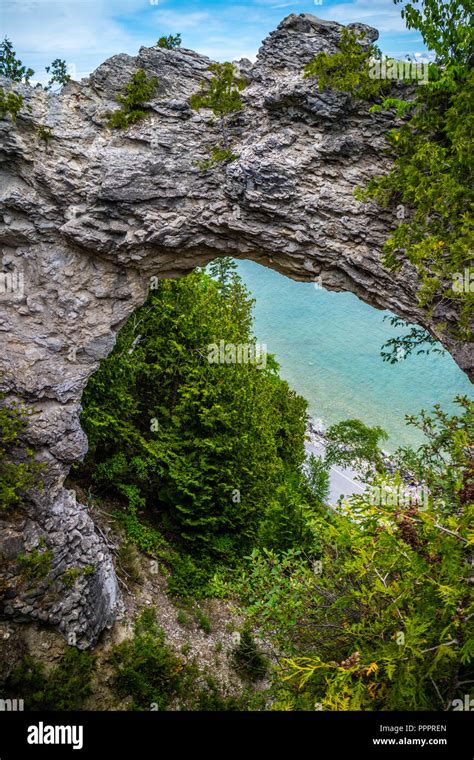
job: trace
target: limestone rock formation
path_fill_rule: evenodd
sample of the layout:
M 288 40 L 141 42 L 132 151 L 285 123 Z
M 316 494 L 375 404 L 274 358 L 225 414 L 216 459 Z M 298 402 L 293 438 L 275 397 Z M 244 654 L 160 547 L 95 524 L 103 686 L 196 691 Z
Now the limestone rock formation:
M 9 401 L 22 400 L 32 412 L 27 439 L 45 466 L 44 483 L 15 514 L 2 515 L 0 526 L 1 590 L 0 615 L 20 620 L 36 619 L 56 625 L 82 647 L 93 644 L 104 627 L 112 623 L 121 605 L 111 555 L 86 510 L 63 485 L 71 464 L 84 456 L 88 445 L 79 423 L 81 396 L 88 379 L 113 346 L 119 327 L 146 298 L 150 277 L 179 277 L 221 254 L 252 259 L 298 280 L 319 280 L 327 289 L 351 291 L 376 308 L 387 308 L 438 336 L 464 370 L 472 370 L 472 351 L 452 338 L 456 315 L 447 305 L 438 305 L 430 316 L 419 308 L 416 297 L 417 277 L 407 264 L 399 274 L 387 271 L 381 263 L 381 246 L 395 220 L 393 211 L 354 201 L 353 189 L 388 167 L 384 138 L 394 116 L 368 113 L 368 107 L 339 92 L 318 93 L 315 82 L 301 77 L 304 64 L 320 50 L 335 52 L 342 26 L 304 14 L 288 16 L 263 43 L 255 63 L 242 59 L 238 67 L 249 83 L 242 95 L 246 107 L 232 118 L 231 133 L 237 160 L 203 171 L 196 166 L 219 141 L 218 125 L 209 111 L 191 111 L 187 99 L 209 75 L 209 59 L 190 50 L 141 49 L 136 57 L 120 54 L 104 62 L 88 79 L 68 84 L 58 96 L 27 85 L 15 85 L 25 102 L 15 126 L 8 118 L 0 121 L 1 170 L 0 229 L 3 273 L 16 273 L 18 288 L 0 294 L 0 386 Z M 105 114 L 117 107 L 115 98 L 138 66 L 160 81 L 147 118 L 125 131 L 108 129 Z M 18 554 L 38 547 L 41 537 L 53 554 L 51 573 L 32 589 L 20 574 Z M 65 570 L 91 566 L 94 573 L 82 573 L 71 589 L 61 582 Z M 377 39 L 377 30 L 358 24 L 367 42 Z M 51 128 L 52 138 L 45 143 L 37 132 L 39 125 Z

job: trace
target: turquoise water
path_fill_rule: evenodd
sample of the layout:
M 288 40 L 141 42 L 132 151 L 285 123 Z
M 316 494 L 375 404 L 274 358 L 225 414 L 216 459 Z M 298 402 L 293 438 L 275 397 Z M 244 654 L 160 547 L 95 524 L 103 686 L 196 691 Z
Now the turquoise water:
M 310 415 L 329 424 L 345 419 L 357 417 L 367 424 L 382 426 L 391 436 L 383 447 L 391 451 L 399 445 L 416 444 L 422 440 L 414 428 L 405 426 L 404 415 L 431 408 L 437 402 L 446 410 L 455 410 L 452 400 L 456 395 L 472 395 L 473 386 L 448 354 L 411 356 L 394 366 L 383 362 L 379 352 L 382 344 L 396 333 L 384 316 L 391 313 L 376 310 L 349 293 L 336 293 L 314 288 L 314 284 L 295 282 L 273 271 L 249 261 L 238 261 L 239 272 L 256 301 L 254 309 L 254 331 L 258 341 L 267 344 L 267 350 L 275 355 L 280 365 L 282 375 L 296 391 L 308 400 Z

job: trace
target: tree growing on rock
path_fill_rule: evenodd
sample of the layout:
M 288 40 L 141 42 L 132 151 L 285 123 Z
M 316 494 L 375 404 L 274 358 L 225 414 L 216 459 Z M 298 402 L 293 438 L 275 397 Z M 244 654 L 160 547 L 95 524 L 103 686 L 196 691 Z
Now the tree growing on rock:
M 208 266 L 207 270 L 211 277 L 217 281 L 222 292 L 226 294 L 232 286 L 233 279 L 237 273 L 237 266 L 232 257 L 225 256 L 213 260 Z
M 52 90 L 53 85 L 57 84 L 61 87 L 69 82 L 71 78 L 67 71 L 67 66 L 66 61 L 58 58 L 53 61 L 51 65 L 45 68 L 46 72 L 53 74 L 45 88 L 47 90 Z
M 231 159 L 233 155 L 230 150 L 229 127 L 230 116 L 243 108 L 243 102 L 240 94 L 246 86 L 246 80 L 238 75 L 232 63 L 227 62 L 223 63 L 212 63 L 208 69 L 214 74 L 210 81 L 201 82 L 201 89 L 190 97 L 190 107 L 196 110 L 208 107 L 218 118 L 222 140 L 221 153 L 215 160 L 221 161 Z
M 8 113 L 11 117 L 12 121 L 16 121 L 17 116 L 23 104 L 23 96 L 13 92 L 5 93 L 4 89 L 0 87 L 0 118 L 3 119 Z
M 16 57 L 16 53 L 13 48 L 12 43 L 6 36 L 0 46 L 0 75 L 1 75 L 13 81 L 21 82 L 23 81 L 28 82 L 30 78 L 34 75 L 34 70 L 23 65 L 22 61 Z
M 140 120 L 146 116 L 146 103 L 152 98 L 156 91 L 159 81 L 157 77 L 148 77 L 144 69 L 140 68 L 132 75 L 130 80 L 126 85 L 121 95 L 117 96 L 116 101 L 122 106 L 119 110 L 108 114 L 108 118 L 107 125 L 112 128 L 116 128 L 125 129 Z
M 161 36 L 156 43 L 156 47 L 164 49 L 173 49 L 181 47 L 181 34 L 177 33 L 176 35 Z

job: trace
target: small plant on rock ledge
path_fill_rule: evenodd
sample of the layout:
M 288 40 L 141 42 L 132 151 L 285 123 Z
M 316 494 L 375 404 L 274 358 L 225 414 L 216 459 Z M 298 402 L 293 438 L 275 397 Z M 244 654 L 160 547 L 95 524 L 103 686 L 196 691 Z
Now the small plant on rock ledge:
M 163 36 L 159 38 L 156 44 L 156 47 L 164 49 L 173 49 L 177 48 L 181 46 L 181 33 L 176 33 L 178 34 L 174 35 Z
M 222 164 L 227 162 L 236 160 L 239 156 L 233 153 L 230 149 L 226 149 L 217 147 L 211 147 L 211 158 L 200 161 L 196 161 L 196 166 L 202 171 L 207 171 L 217 164 Z
M 123 94 L 117 96 L 116 101 L 121 105 L 120 109 L 107 115 L 108 120 L 106 125 L 112 128 L 125 129 L 144 118 L 146 115 L 146 102 L 152 98 L 156 91 L 159 81 L 157 77 L 152 77 L 148 78 L 144 69 L 139 68 L 134 74 L 123 90 Z
M 1 119 L 5 118 L 8 113 L 11 117 L 12 121 L 16 121 L 17 116 L 23 104 L 23 97 L 13 92 L 6 94 L 3 88 L 0 87 L 0 117 Z
M 32 449 L 22 447 L 21 436 L 26 427 L 26 412 L 20 407 L 16 405 L 0 406 L 0 513 L 4 510 L 21 504 L 23 494 L 29 489 L 35 486 L 41 489 L 40 473 L 42 468 L 41 464 L 35 461 Z M 18 452 L 22 448 L 22 457 L 12 457 L 12 451 Z M 0 403 L 2 398 L 0 393 Z
M 37 129 L 37 134 L 39 139 L 42 140 L 47 146 L 52 136 L 52 129 L 42 124 L 40 124 Z
M 209 71 L 215 74 L 209 82 L 205 81 L 201 83 L 201 88 L 199 92 L 192 95 L 190 99 L 191 108 L 198 110 L 201 108 L 210 108 L 214 114 L 225 120 L 231 113 L 241 110 L 243 108 L 243 104 L 240 93 L 246 86 L 246 82 L 244 78 L 237 76 L 234 65 L 228 62 L 223 63 L 214 63 L 209 66 Z
M 21 567 L 21 572 L 28 580 L 33 581 L 43 580 L 49 573 L 51 569 L 54 556 L 53 552 L 49 549 L 45 549 L 45 542 L 44 538 L 40 540 L 39 547 L 25 554 L 21 554 L 17 557 Z
M 197 164 L 204 170 L 211 168 L 214 164 L 236 159 L 238 156 L 232 153 L 228 131 L 229 127 L 229 117 L 234 113 L 243 109 L 243 103 L 240 93 L 246 86 L 245 79 L 237 75 L 235 68 L 230 62 L 210 64 L 209 70 L 216 75 L 208 82 L 202 82 L 200 91 L 192 95 L 189 102 L 192 109 L 197 110 L 208 107 L 218 118 L 222 140 L 222 144 L 211 149 L 211 156 L 209 160 Z
M 72 568 L 67 568 L 64 572 L 62 576 L 62 580 L 64 584 L 68 589 L 72 589 L 75 585 L 77 581 L 82 574 L 81 568 L 77 567 L 70 567 Z

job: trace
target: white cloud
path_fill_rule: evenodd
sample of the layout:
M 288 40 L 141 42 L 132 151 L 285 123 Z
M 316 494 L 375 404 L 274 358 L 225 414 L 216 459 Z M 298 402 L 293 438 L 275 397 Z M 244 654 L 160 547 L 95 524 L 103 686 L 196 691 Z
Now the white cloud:
M 195 29 L 205 25 L 211 25 L 215 28 L 216 24 L 208 12 L 196 12 L 188 13 L 169 10 L 158 10 L 153 17 L 153 24 L 157 21 L 162 25 L 168 28 L 178 29 L 182 32 L 184 30 Z
M 10 0 L 4 4 L 3 23 L 5 34 L 13 40 L 15 47 L 27 52 L 60 54 L 91 50 L 97 51 L 107 50 L 108 55 L 112 44 L 116 52 L 124 45 L 129 45 L 135 36 L 114 19 L 117 14 L 136 11 L 143 7 L 147 0 L 117 0 L 112 4 L 106 0 L 42 0 L 42 2 L 19 2 L 15 0 Z
M 143 40 L 143 32 L 135 23 L 125 24 L 121 16 L 133 17 L 148 11 L 151 19 L 156 12 L 147 0 L 40 0 L 3 0 L 2 13 L 2 33 L 10 38 L 20 58 L 36 72 L 35 80 L 43 82 L 48 78 L 43 67 L 57 57 L 65 59 L 69 66 L 74 65 L 78 73 L 72 77 L 76 79 L 88 74 L 109 57 L 120 52 L 136 54 L 142 44 L 151 44 L 151 40 Z
M 354 2 L 347 2 L 339 4 L 318 6 L 318 15 L 323 18 L 346 24 L 353 22 L 360 22 L 376 28 L 381 32 L 395 32 L 399 33 L 406 30 L 405 23 L 401 17 L 401 6 L 393 4 L 393 0 L 354 0 Z

